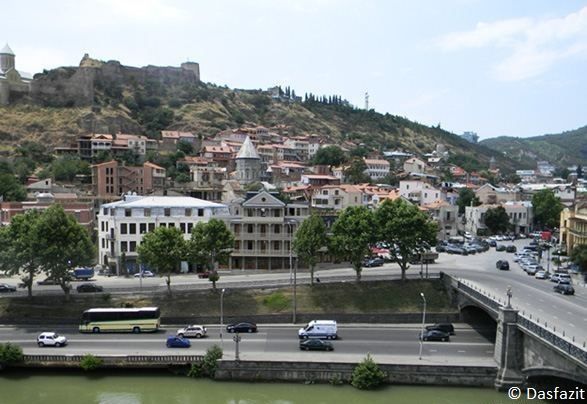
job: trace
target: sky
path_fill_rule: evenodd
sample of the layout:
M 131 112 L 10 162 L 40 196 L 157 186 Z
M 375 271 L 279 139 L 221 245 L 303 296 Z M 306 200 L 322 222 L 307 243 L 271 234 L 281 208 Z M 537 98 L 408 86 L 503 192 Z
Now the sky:
M 26 2 L 5 2 L 1 5 L 0 48 L 7 42 L 16 55 L 16 69 L 32 73 L 61 66 L 77 66 L 85 52 L 100 60 L 117 60 L 128 66 L 164 65 L 177 66 L 187 60 L 200 63 L 201 80 L 233 88 L 264 89 L 275 85 L 290 86 L 299 94 L 338 94 L 358 107 L 365 106 L 365 92 L 369 93 L 369 107 L 379 112 L 402 116 L 427 125 L 436 125 L 458 134 L 467 131 L 477 132 L 481 139 L 505 135 L 524 137 L 563 132 L 587 125 L 587 1 L 519 0 L 222 0 L 207 1 L 183 0 L 30 0 Z

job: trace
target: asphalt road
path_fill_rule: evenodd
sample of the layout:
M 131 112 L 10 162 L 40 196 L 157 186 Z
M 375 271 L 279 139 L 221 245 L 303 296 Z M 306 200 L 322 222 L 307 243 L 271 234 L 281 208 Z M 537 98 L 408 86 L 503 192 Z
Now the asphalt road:
M 310 353 L 300 351 L 297 330 L 301 325 L 267 325 L 259 324 L 259 333 L 241 334 L 240 351 L 244 356 L 299 359 L 310 356 L 318 361 L 330 358 L 340 361 L 347 360 L 359 360 L 369 353 L 380 359 L 401 357 L 405 360 L 414 360 L 418 358 L 419 348 L 418 334 L 421 326 L 412 324 L 376 325 L 339 325 L 339 339 L 333 341 L 335 352 L 320 352 Z M 118 354 L 122 355 L 159 354 L 204 354 L 207 348 L 214 344 L 221 344 L 219 325 L 208 326 L 208 337 L 200 339 L 191 339 L 192 345 L 189 349 L 166 348 L 165 344 L 166 336 L 175 334 L 178 327 L 168 326 L 156 333 L 134 334 L 81 334 L 74 328 L 64 328 L 50 329 L 68 337 L 69 343 L 66 347 L 57 348 L 49 347 L 39 348 L 36 343 L 36 336 L 43 331 L 50 331 L 45 328 L 0 327 L 0 341 L 18 343 L 26 354 Z M 493 344 L 466 324 L 455 324 L 456 332 L 449 342 L 423 342 L 423 357 L 440 361 L 450 358 L 455 363 L 466 363 L 493 364 Z M 223 345 L 228 356 L 232 356 L 235 344 L 232 340 L 234 334 L 223 332 Z

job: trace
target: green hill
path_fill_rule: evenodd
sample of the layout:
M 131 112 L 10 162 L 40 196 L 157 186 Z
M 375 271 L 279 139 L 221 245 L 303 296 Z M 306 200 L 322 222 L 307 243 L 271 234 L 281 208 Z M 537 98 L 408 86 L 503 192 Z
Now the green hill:
M 93 95 L 89 106 L 87 97 L 83 100 L 72 98 L 73 92 L 59 90 L 72 88 L 71 77 L 76 77 L 74 68 L 60 68 L 35 76 L 43 90 L 43 96 L 26 98 L 13 105 L 0 108 L 0 156 L 10 156 L 18 144 L 26 140 L 49 146 L 64 146 L 76 143 L 77 136 L 86 133 L 135 133 L 157 138 L 161 130 L 179 130 L 192 131 L 205 137 L 211 136 L 222 130 L 248 125 L 260 125 L 269 127 L 281 124 L 287 126 L 288 134 L 316 133 L 323 136 L 327 142 L 340 144 L 345 141 L 377 151 L 400 149 L 418 154 L 434 151 L 437 144 L 444 144 L 450 152 L 451 160 L 469 170 L 487 170 L 491 156 L 496 157 L 498 166 L 507 173 L 523 165 L 483 145 L 472 144 L 451 133 L 436 127 L 429 127 L 398 116 L 357 109 L 337 97 L 320 101 L 311 96 L 308 101 L 296 102 L 283 98 L 275 98 L 267 91 L 233 89 L 166 76 L 165 68 L 157 68 L 157 75 L 138 80 L 137 68 L 133 68 L 133 75 L 124 75 L 125 67 L 115 62 L 107 62 L 103 65 L 113 67 L 124 73 L 116 75 L 99 72 L 91 75 L 91 81 L 83 83 L 84 93 Z
M 480 144 L 497 151 L 502 151 L 504 155 L 509 157 L 523 165 L 525 161 L 531 160 L 532 163 L 538 160 L 546 160 L 562 168 L 579 164 L 584 165 L 587 161 L 587 126 L 574 130 L 565 132 L 558 134 L 552 134 L 528 138 L 506 137 L 505 136 L 483 140 Z M 535 163 L 533 166 L 528 168 L 535 168 Z

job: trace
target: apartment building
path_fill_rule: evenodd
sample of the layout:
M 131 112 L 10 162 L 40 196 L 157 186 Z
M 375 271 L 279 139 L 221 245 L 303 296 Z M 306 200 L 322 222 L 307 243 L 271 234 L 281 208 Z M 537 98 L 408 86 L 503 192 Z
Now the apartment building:
M 520 193 L 518 189 L 512 188 L 496 187 L 490 184 L 485 184 L 480 187 L 474 191 L 476 196 L 482 204 L 496 204 L 503 203 L 509 201 L 515 201 L 520 199 Z
M 533 209 L 531 203 L 527 201 L 509 201 L 504 203 L 491 205 L 486 204 L 475 207 L 471 206 L 465 208 L 465 230 L 475 234 L 479 234 L 488 231 L 485 222 L 485 215 L 488 209 L 494 209 L 502 205 L 509 217 L 511 231 L 517 234 L 531 232 L 533 220 Z
M 115 269 L 116 274 L 133 273 L 138 271 L 137 261 L 138 255 L 137 250 L 144 235 L 158 227 L 174 227 L 179 228 L 187 241 L 191 236 L 192 228 L 199 222 L 206 222 L 213 218 L 228 220 L 229 211 L 226 205 L 188 197 L 160 196 L 142 196 L 127 194 L 121 200 L 100 206 L 98 216 L 98 239 L 99 253 L 98 260 L 101 265 Z
M 424 174 L 426 171 L 427 167 L 426 162 L 416 157 L 414 157 L 407 159 L 403 164 L 403 171 L 407 172 L 408 173 L 417 173 Z
M 364 161 L 367 168 L 365 172 L 372 180 L 376 181 L 381 179 L 385 177 L 389 174 L 390 170 L 390 164 L 387 160 L 379 159 L 370 159 L 364 158 Z
M 148 194 L 157 190 L 161 190 L 165 187 L 166 169 L 149 162 L 145 162 L 142 166 L 127 166 L 119 163 L 115 160 L 111 161 L 102 163 L 91 166 L 92 172 L 92 185 L 94 195 L 99 198 L 115 198 L 127 192 L 135 192 L 139 194 Z
M 286 204 L 268 192 L 263 191 L 245 200 L 242 199 L 233 203 L 230 208 L 232 215 L 230 222 L 230 227 L 235 237 L 235 243 L 230 260 L 229 268 L 245 270 L 255 269 L 272 270 L 292 268 L 297 265 L 297 257 L 291 248 L 295 232 L 299 226 L 309 215 L 309 208 L 307 204 Z
M 222 199 L 223 182 L 227 179 L 227 171 L 225 167 L 224 167 L 194 165 L 190 167 L 190 172 L 191 182 L 185 185 L 189 188 L 187 191 L 193 197 L 211 201 L 221 201 Z
M 579 245 L 587 245 L 587 201 L 583 200 L 571 207 L 565 208 L 561 214 L 560 225 L 560 243 L 562 248 L 566 250 L 567 254 L 570 254 L 575 247 Z
M 312 193 L 311 202 L 312 208 L 323 210 L 332 210 L 339 211 L 351 206 L 359 206 L 363 205 L 363 195 L 361 190 L 357 186 L 348 184 L 343 184 L 339 185 L 327 185 L 314 189 Z
M 196 137 L 193 133 L 189 132 L 173 131 L 161 131 L 161 138 L 160 147 L 161 151 L 171 152 L 175 152 L 177 149 L 177 144 L 180 142 L 184 142 L 196 147 Z
M 407 199 L 413 203 L 421 206 L 429 204 L 437 200 L 441 199 L 441 191 L 426 182 L 409 180 L 407 181 L 400 181 L 399 188 L 400 195 Z
M 438 200 L 431 203 L 423 205 L 422 209 L 429 214 L 432 219 L 438 224 L 437 240 L 446 240 L 457 235 L 458 233 L 458 206 L 452 205 L 445 201 L 441 200 Z

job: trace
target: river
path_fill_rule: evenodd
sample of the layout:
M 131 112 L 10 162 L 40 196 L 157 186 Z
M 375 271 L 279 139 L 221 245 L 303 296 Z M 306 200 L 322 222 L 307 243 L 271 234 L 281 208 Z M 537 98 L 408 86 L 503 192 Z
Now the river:
M 75 371 L 38 371 L 10 369 L 0 373 L 0 403 L 5 404 L 194 404 L 337 404 L 345 403 L 360 404 L 411 404 L 416 403 L 431 404 L 511 404 L 513 400 L 508 399 L 507 395 L 487 388 L 472 388 L 417 386 L 391 386 L 375 391 L 360 391 L 350 386 L 313 385 L 295 384 L 217 382 L 209 380 L 192 379 L 185 376 L 175 376 L 168 373 L 149 373 L 132 370 L 110 374 L 105 372 L 86 374 Z M 538 400 L 531 400 L 532 403 L 545 403 Z M 517 400 L 519 404 L 526 400 Z

